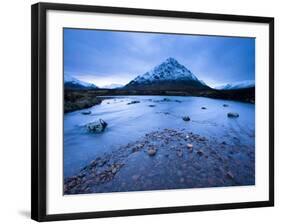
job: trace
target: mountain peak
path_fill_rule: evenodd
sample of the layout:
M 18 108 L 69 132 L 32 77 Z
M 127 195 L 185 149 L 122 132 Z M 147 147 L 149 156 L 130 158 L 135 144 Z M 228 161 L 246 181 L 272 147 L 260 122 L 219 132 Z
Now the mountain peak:
M 139 86 L 137 87 L 143 88 L 145 84 L 146 86 L 157 85 L 161 88 L 171 89 L 186 88 L 189 86 L 196 86 L 196 88 L 209 88 L 207 85 L 199 81 L 195 75 L 183 65 L 178 62 L 175 58 L 169 57 L 163 62 L 151 70 L 147 72 L 142 75 L 137 76 L 136 78 L 126 85 L 126 87 L 134 87 Z
M 184 66 L 180 64 L 177 60 L 171 57 L 168 57 L 164 62 L 159 65 L 155 67 L 150 71 L 145 73 L 145 74 L 137 76 L 132 82 L 151 82 L 156 81 L 185 80 L 189 80 L 198 81 L 197 77 L 189 70 Z
M 165 61 L 166 63 L 179 64 L 177 60 L 175 58 L 171 57 L 167 58 Z

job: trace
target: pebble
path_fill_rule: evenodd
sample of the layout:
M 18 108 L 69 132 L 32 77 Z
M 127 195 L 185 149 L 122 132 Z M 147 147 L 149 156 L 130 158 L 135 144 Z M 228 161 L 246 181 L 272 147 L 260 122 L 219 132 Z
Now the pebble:
M 117 170 L 116 168 L 113 168 L 111 172 L 114 174 L 118 171 Z
M 140 175 L 133 175 L 132 178 L 134 181 L 138 180 L 140 177 Z
M 231 171 L 228 171 L 227 173 L 227 177 L 231 178 L 229 179 L 234 179 L 234 176 Z
M 183 155 L 183 153 L 180 149 L 180 151 L 177 151 L 177 155 L 180 157 L 184 156 Z
M 149 148 L 147 152 L 149 156 L 154 156 L 156 153 L 157 152 L 156 149 L 152 148 Z
M 201 150 L 198 150 L 197 153 L 200 157 L 201 156 L 205 153 Z

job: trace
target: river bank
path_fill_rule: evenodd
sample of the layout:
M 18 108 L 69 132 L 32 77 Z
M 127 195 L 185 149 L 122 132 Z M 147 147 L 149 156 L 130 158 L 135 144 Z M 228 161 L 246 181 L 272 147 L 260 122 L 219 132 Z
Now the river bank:
M 119 192 L 134 191 L 191 188 L 233 186 L 251 185 L 255 184 L 255 158 L 254 147 L 249 147 L 239 143 L 239 139 L 231 139 L 237 144 L 234 144 L 214 138 L 210 138 L 190 132 L 185 129 L 171 129 L 165 128 L 165 129 L 148 133 L 138 140 L 122 146 L 110 153 L 105 153 L 92 161 L 82 169 L 75 175 L 65 178 L 64 183 L 64 194 L 76 194 L 110 192 Z
M 254 104 L 255 102 L 255 88 L 245 88 L 247 89 L 231 90 L 216 90 L 214 89 L 198 91 L 195 92 L 190 90 L 188 91 L 170 91 L 150 90 L 142 91 L 123 89 L 107 89 L 85 90 L 69 89 L 65 89 L 64 94 L 64 113 L 71 112 L 78 110 L 89 108 L 102 102 L 103 96 L 131 96 L 138 95 L 147 96 L 151 95 L 156 96 L 184 96 L 188 97 L 190 96 L 205 97 L 217 99 L 221 99 L 232 100 L 240 102 L 244 102 Z

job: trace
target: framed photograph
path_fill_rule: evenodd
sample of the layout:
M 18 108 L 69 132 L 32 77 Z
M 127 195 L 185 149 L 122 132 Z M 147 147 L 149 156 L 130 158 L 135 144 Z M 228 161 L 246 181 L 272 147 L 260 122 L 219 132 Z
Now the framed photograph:
M 45 221 L 182 212 L 274 206 L 274 18 L 143 9 L 45 3 L 39 3 L 32 6 L 32 220 Z

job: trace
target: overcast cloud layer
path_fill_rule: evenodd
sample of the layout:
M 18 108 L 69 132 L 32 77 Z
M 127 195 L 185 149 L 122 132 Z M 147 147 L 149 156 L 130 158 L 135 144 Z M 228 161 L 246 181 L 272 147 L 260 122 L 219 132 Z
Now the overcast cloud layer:
M 200 79 L 212 87 L 228 83 L 237 82 L 255 79 L 255 38 L 240 38 L 209 36 L 187 35 L 162 34 L 127 32 L 104 31 L 76 29 L 64 29 L 64 73 L 83 81 L 90 82 L 100 86 L 108 85 L 113 83 L 126 84 L 137 76 L 143 74 L 162 62 L 169 57 L 173 57 L 190 70 Z

